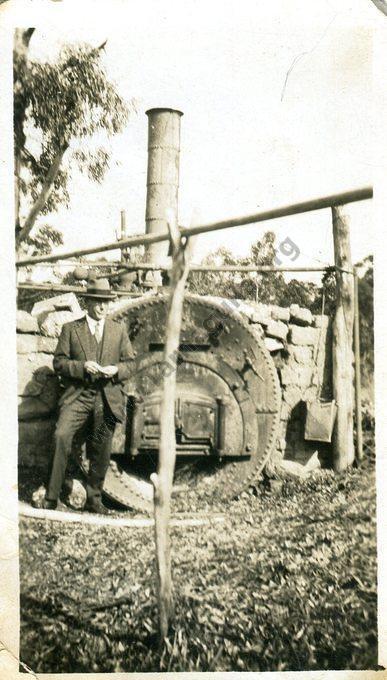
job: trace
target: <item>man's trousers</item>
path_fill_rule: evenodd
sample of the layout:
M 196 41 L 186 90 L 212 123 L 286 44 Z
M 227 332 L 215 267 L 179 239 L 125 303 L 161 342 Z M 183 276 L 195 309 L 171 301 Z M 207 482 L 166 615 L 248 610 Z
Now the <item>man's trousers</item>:
M 90 456 L 90 464 L 87 482 L 87 493 L 88 499 L 100 497 L 110 458 L 113 432 L 117 422 L 108 405 L 101 389 L 97 388 L 85 388 L 77 398 L 68 405 L 64 404 L 61 408 L 55 431 L 55 452 L 46 497 L 50 500 L 57 500 L 60 494 L 65 477 L 67 465 L 71 453 L 74 436 L 90 421 L 91 428 L 86 438 L 87 450 Z

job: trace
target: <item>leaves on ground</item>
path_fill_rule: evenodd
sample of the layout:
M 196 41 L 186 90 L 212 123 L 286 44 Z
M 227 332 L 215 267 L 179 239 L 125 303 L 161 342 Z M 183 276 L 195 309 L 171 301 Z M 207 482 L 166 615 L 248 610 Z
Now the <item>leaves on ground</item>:
M 375 668 L 377 663 L 375 482 L 372 463 L 368 460 L 360 467 L 335 476 L 330 470 L 304 482 L 288 481 L 276 495 L 259 487 L 256 495 L 243 494 L 242 499 L 224 504 L 225 523 L 197 527 L 176 527 L 172 529 L 173 574 L 175 609 L 170 635 L 161 650 L 157 644 L 157 608 L 155 588 L 154 536 L 152 527 L 139 529 L 83 526 L 22 518 L 20 523 L 21 565 L 21 659 L 36 672 L 47 672 L 256 671 Z

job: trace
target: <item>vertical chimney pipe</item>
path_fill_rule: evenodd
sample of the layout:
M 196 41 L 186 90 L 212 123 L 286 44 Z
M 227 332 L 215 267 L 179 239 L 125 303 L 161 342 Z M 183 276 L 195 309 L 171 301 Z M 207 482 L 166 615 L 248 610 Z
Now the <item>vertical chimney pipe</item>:
M 156 234 L 166 231 L 166 211 L 169 207 L 175 212 L 177 224 L 178 218 L 179 161 L 180 157 L 180 119 L 183 113 L 178 110 L 167 108 L 154 108 L 145 112 L 148 117 L 148 158 L 147 181 L 146 210 L 146 233 Z M 168 251 L 168 242 L 163 242 L 149 245 L 147 249 L 147 261 L 159 265 L 165 264 Z

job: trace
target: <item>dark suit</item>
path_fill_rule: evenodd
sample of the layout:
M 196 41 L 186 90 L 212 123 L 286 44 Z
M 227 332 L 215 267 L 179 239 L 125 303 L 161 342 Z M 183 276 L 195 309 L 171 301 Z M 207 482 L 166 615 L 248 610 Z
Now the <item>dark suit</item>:
M 114 431 L 115 423 L 123 420 L 125 404 L 125 398 L 121 388 L 122 382 L 129 377 L 129 362 L 134 356 L 132 348 L 125 326 L 119 322 L 106 318 L 101 342 L 98 344 L 90 331 L 86 317 L 64 324 L 54 356 L 54 370 L 61 378 L 65 389 L 59 400 L 60 412 L 55 433 L 55 451 L 50 480 L 47 491 L 47 499 L 57 500 L 62 487 L 74 436 L 88 420 L 92 418 L 93 426 L 92 435 L 87 438 L 91 455 L 87 491 L 89 499 L 100 495 L 110 458 L 112 436 Z M 84 369 L 85 361 L 96 361 L 101 365 L 116 365 L 119 371 L 111 378 L 100 378 L 89 375 Z

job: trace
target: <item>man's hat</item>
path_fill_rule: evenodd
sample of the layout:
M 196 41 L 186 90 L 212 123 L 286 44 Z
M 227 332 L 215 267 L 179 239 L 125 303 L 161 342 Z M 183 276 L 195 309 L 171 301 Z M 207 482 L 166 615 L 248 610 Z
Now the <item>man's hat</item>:
M 117 296 L 115 292 L 111 290 L 110 285 L 108 279 L 104 278 L 93 278 L 88 281 L 86 292 L 81 295 L 88 298 L 94 298 L 104 300 L 111 300 L 116 299 Z

